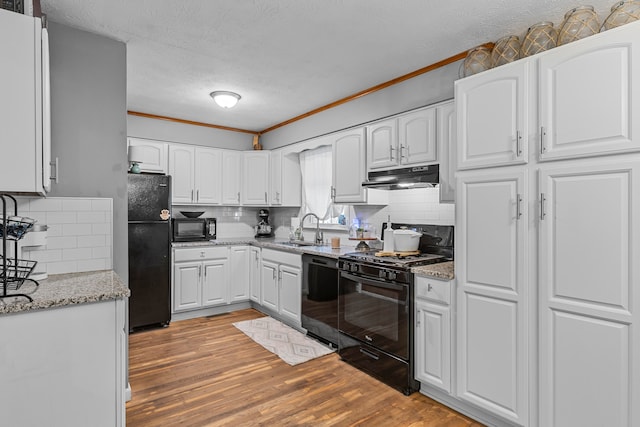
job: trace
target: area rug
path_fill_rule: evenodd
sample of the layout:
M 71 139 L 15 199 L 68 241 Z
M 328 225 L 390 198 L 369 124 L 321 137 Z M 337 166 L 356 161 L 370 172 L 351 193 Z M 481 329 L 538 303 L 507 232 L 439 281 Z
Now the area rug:
M 233 323 L 233 325 L 244 333 L 254 341 L 278 356 L 286 363 L 293 366 L 333 352 L 333 350 L 310 338 L 298 331 L 268 316 L 260 318 Z

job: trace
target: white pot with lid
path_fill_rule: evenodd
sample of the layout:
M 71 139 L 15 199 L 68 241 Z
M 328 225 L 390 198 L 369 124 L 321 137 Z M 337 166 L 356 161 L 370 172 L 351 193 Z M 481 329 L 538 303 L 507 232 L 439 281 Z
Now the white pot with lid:
M 422 233 L 411 230 L 405 229 L 398 229 L 393 231 L 395 251 L 398 252 L 406 252 L 419 250 L 418 249 Z

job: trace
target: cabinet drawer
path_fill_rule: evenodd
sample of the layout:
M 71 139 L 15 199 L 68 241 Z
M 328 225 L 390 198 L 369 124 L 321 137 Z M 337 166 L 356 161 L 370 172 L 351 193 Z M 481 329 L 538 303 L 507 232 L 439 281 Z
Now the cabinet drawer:
M 191 261 L 198 261 L 208 259 L 227 258 L 228 254 L 228 247 L 199 247 L 197 248 L 178 248 L 174 249 L 174 262 Z
M 270 261 L 274 263 L 280 264 L 284 264 L 300 268 L 302 267 L 302 255 L 298 253 L 294 253 L 276 250 L 264 248 L 262 250 L 262 256 L 263 260 Z
M 426 299 L 439 302 L 446 304 L 450 304 L 451 286 L 453 281 L 443 281 L 435 279 L 417 276 L 415 282 L 415 294 L 417 298 Z

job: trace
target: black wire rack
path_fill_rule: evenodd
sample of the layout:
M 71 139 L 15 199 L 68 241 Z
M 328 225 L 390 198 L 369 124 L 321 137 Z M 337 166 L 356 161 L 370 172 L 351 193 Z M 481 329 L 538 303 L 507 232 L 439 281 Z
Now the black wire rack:
M 35 221 L 27 218 L 23 218 L 18 216 L 16 199 L 12 196 L 7 194 L 0 194 L 0 198 L 2 201 L 2 217 L 0 223 L 0 236 L 2 239 L 2 246 L 0 278 L 0 299 L 5 298 L 25 298 L 30 302 L 34 301 L 30 296 L 24 293 L 12 293 L 19 290 L 26 280 L 32 282 L 39 286 L 38 282 L 29 278 L 37 263 L 36 261 L 19 259 L 18 254 L 19 250 L 18 241 L 33 228 Z M 13 202 L 13 215 L 8 216 L 7 205 L 9 201 Z M 9 245 L 13 245 L 13 253 L 11 256 L 8 251 Z

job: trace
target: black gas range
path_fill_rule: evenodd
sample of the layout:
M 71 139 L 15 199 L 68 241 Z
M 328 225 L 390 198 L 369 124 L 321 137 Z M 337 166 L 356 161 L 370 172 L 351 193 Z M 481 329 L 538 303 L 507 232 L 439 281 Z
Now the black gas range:
M 424 233 L 420 245 L 420 255 L 408 255 L 382 256 L 376 250 L 349 253 L 340 257 L 337 264 L 340 272 L 339 287 L 339 316 L 338 320 L 339 338 L 339 354 L 344 361 L 364 371 L 408 395 L 419 389 L 419 384 L 414 378 L 413 350 L 414 296 L 412 267 L 452 260 L 453 250 L 453 226 L 420 226 L 398 223 L 397 227 L 404 226 Z

